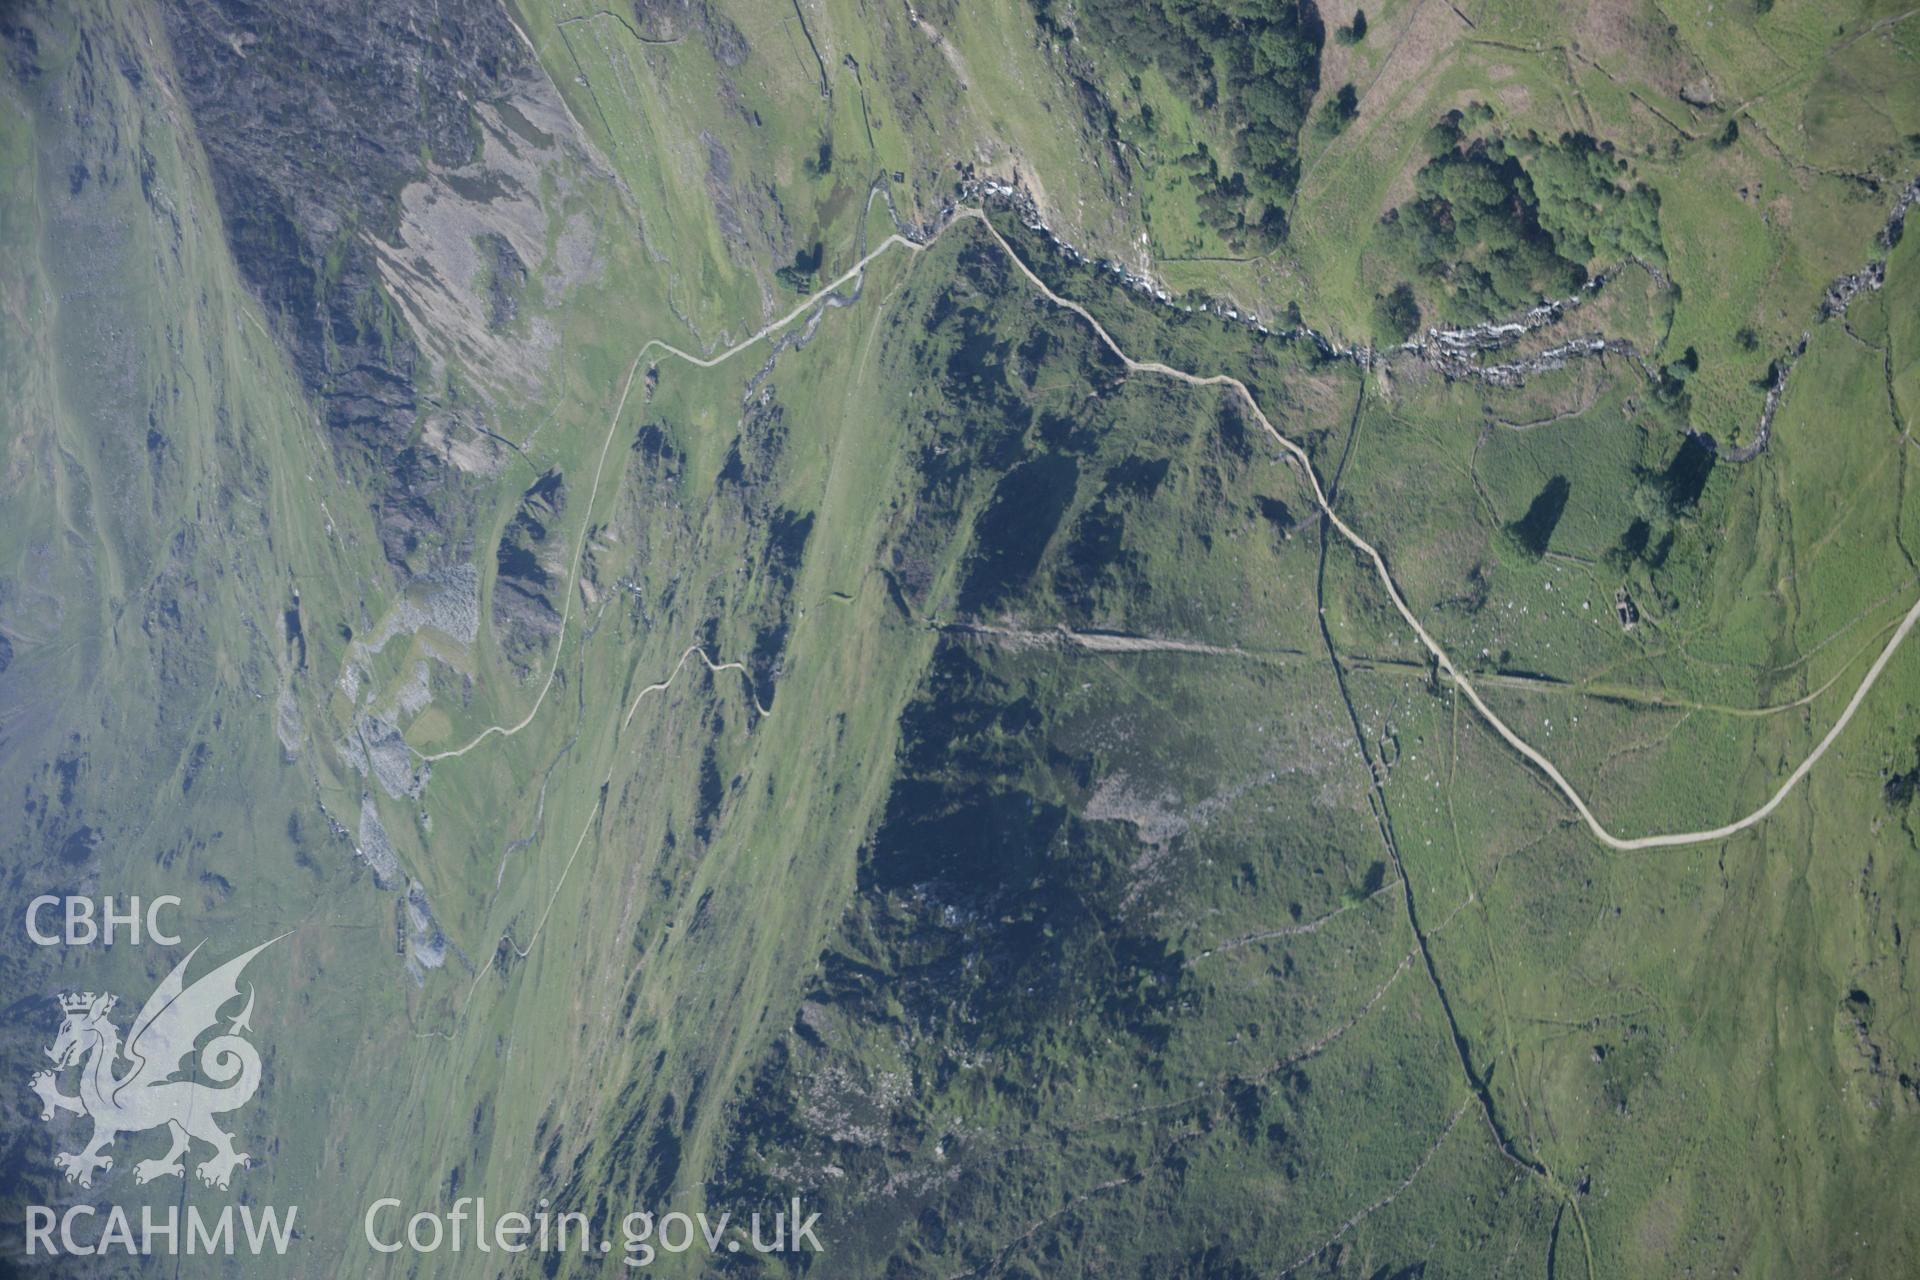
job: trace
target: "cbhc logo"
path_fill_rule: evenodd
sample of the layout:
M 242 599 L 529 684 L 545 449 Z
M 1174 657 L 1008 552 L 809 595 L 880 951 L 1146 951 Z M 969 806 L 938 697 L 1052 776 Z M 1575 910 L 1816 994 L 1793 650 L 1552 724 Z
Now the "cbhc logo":
M 101 897 L 97 912 L 95 900 L 88 897 L 41 895 L 31 901 L 25 914 L 28 937 L 38 946 L 115 944 L 117 929 L 131 945 L 141 945 L 143 923 L 148 941 L 167 946 L 180 945 L 180 936 L 163 933 L 158 919 L 162 907 L 179 907 L 181 898 L 168 894 L 150 900 L 142 912 L 142 899 L 136 895 L 129 898 L 124 909 L 117 911 L 113 895 Z M 47 908 L 60 907 L 61 911 L 52 918 L 61 927 L 55 932 L 45 932 L 41 926 Z

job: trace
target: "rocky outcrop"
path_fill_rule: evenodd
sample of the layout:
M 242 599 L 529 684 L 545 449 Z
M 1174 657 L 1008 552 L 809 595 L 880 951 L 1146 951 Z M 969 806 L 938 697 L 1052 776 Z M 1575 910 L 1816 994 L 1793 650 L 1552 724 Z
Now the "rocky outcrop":
M 691 35 L 700 39 L 716 61 L 729 70 L 743 66 L 752 52 L 749 43 L 739 28 L 726 15 L 704 0 L 632 0 L 633 21 L 628 26 L 643 43 L 664 45 L 677 44 Z
M 1811 330 L 1803 331 L 1797 344 L 1774 362 L 1769 372 L 1764 402 L 1752 437 L 1746 444 L 1726 452 L 1727 460 L 1739 463 L 1749 462 L 1764 452 L 1770 440 L 1773 421 L 1799 358 L 1805 354 L 1812 337 Z M 1862 294 L 1881 290 L 1886 280 L 1886 259 L 1873 257 L 1859 271 L 1841 275 L 1830 283 L 1816 312 L 1815 324 L 1845 317 L 1848 307 Z M 1916 177 L 1898 193 L 1877 240 L 1879 246 L 1891 250 L 1902 238 L 1907 213 L 1920 197 L 1920 177 Z
M 389 559 L 402 567 L 421 549 L 446 538 L 438 509 L 447 477 L 439 458 L 414 448 L 416 341 L 380 288 L 372 238 L 389 238 L 398 224 L 397 196 L 429 163 L 453 167 L 471 160 L 477 146 L 472 104 L 496 99 L 535 69 L 504 8 L 487 0 L 391 0 L 374 6 L 351 0 L 320 0 L 292 5 L 250 0 L 210 0 L 162 6 L 180 81 L 211 169 L 215 192 L 240 271 L 268 315 L 345 460 L 368 479 L 379 534 Z
M 499 540 L 496 551 L 497 573 L 492 591 L 491 616 L 495 635 L 503 651 L 516 662 L 523 663 L 561 629 L 561 593 L 567 590 L 566 538 L 558 526 L 566 501 L 566 487 L 559 471 L 549 471 L 523 493 L 519 506 Z

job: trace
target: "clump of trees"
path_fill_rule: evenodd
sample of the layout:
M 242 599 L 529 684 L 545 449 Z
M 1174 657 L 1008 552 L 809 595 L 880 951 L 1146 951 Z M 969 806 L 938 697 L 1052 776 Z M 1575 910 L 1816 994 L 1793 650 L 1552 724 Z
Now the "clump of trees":
M 1287 228 L 1285 210 L 1279 202 L 1269 202 L 1252 220 L 1248 217 L 1251 192 L 1244 173 L 1237 170 L 1225 172 L 1203 140 L 1177 162 L 1187 171 L 1189 183 L 1197 189 L 1196 201 L 1203 222 L 1218 232 L 1230 244 L 1243 247 L 1250 242 L 1263 250 L 1274 248 L 1285 239 Z
M 1541 560 L 1548 550 L 1554 533 L 1564 514 L 1571 491 L 1570 481 L 1564 475 L 1554 475 L 1533 499 L 1526 514 L 1506 526 L 1506 532 L 1514 544 L 1531 559 Z
M 1414 292 L 1409 284 L 1403 282 L 1375 298 L 1373 314 L 1375 336 L 1383 342 L 1404 342 L 1419 330 L 1422 317 Z
M 1358 96 L 1354 85 L 1350 82 L 1341 87 L 1323 108 L 1317 129 L 1324 138 L 1330 138 L 1339 134 L 1358 117 Z
M 1492 111 L 1477 103 L 1466 112 L 1449 112 L 1426 135 L 1432 157 L 1416 176 L 1414 197 L 1386 216 L 1387 242 L 1446 301 L 1453 318 L 1468 319 L 1518 310 L 1545 297 L 1567 295 L 1587 282 L 1589 264 L 1635 258 L 1655 264 L 1665 262 L 1659 227 L 1657 191 L 1631 178 L 1627 164 L 1610 145 L 1578 132 L 1548 142 L 1531 133 L 1514 138 L 1469 131 L 1491 119 Z
M 1914 745 L 1916 763 L 1912 769 L 1890 774 L 1883 785 L 1883 794 L 1889 806 L 1909 807 L 1916 794 L 1920 794 L 1920 737 L 1916 737 Z
M 775 274 L 779 281 L 797 293 L 808 293 L 814 288 L 815 275 L 823 261 L 823 244 L 817 241 L 811 248 L 798 250 L 791 264 L 778 269 Z
M 1561 255 L 1553 235 L 1542 222 L 1538 198 L 1526 168 L 1500 139 L 1482 140 L 1436 155 L 1415 177 L 1415 194 L 1388 223 L 1389 239 L 1411 258 L 1414 271 L 1437 287 L 1458 317 L 1514 310 L 1547 294 L 1566 294 L 1586 282 L 1584 264 Z
M 1247 239 L 1270 248 L 1286 230 L 1284 208 L 1299 181 L 1298 141 L 1318 86 L 1325 29 L 1314 4 L 1282 0 L 1083 0 L 1080 10 L 1092 35 L 1135 64 L 1155 66 L 1202 108 L 1224 114 L 1234 139 L 1228 168 L 1203 150 L 1185 159 L 1190 176 L 1212 199 L 1203 198 L 1203 215 L 1230 239 Z
M 1666 262 L 1659 225 L 1659 196 L 1655 189 L 1632 178 L 1628 162 L 1617 154 L 1613 145 L 1582 133 L 1570 133 L 1549 144 L 1531 134 L 1518 145 L 1536 192 L 1542 225 L 1554 236 L 1560 255 L 1582 261 L 1615 262 L 1632 258 L 1657 265 Z

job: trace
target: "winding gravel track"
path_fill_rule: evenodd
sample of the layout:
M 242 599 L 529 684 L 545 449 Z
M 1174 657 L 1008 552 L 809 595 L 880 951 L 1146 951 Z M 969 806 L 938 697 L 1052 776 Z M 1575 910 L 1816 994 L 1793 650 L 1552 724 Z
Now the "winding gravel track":
M 1200 376 L 1158 362 L 1137 360 L 1128 355 L 1084 307 L 1057 294 L 1030 270 L 979 210 L 967 209 L 960 212 L 976 217 L 1024 276 L 1049 301 L 1080 316 L 1128 369 L 1169 377 L 1193 386 L 1224 386 L 1237 391 L 1261 426 L 1298 464 L 1321 511 L 1346 540 L 1371 561 L 1397 612 L 1489 726 L 1554 784 L 1577 811 L 1597 840 L 1615 850 L 1628 851 L 1691 845 L 1719 841 L 1765 821 L 1807 775 L 1845 729 L 1898 648 L 1920 619 L 1920 599 L 1912 606 L 1828 733 L 1762 806 L 1738 820 L 1713 829 L 1629 838 L 1617 837 L 1601 823 L 1581 795 L 1550 760 L 1519 735 L 1491 709 L 1441 645 L 1424 628 L 1400 594 L 1383 556 L 1332 510 L 1305 451 L 1277 430 L 1243 382 L 1227 374 Z
M 896 233 L 889 236 L 836 279 L 782 317 L 766 325 L 747 338 L 711 357 L 698 357 L 660 339 L 649 339 L 641 348 L 631 364 L 610 419 L 585 508 L 591 517 L 609 451 L 639 370 L 649 353 L 658 350 L 701 368 L 714 368 L 758 343 L 772 333 L 792 323 L 844 284 L 860 276 L 869 265 L 897 244 L 917 252 L 925 247 Z M 566 627 L 570 619 L 586 537 L 584 526 L 573 558 L 550 670 L 534 703 L 523 718 L 511 726 L 490 725 L 463 746 L 419 757 L 428 763 L 461 757 L 492 736 L 512 737 L 522 731 L 535 719 L 556 678 Z
M 1224 387 L 1238 394 L 1256 421 L 1297 465 L 1319 508 L 1342 537 L 1370 561 L 1393 606 L 1420 642 L 1485 722 L 1567 799 L 1596 839 L 1610 849 L 1629 851 L 1686 846 L 1723 840 L 1767 820 L 1842 734 L 1898 649 L 1920 619 L 1920 599 L 1910 608 L 1830 729 L 1764 804 L 1736 821 L 1709 829 L 1634 837 L 1617 836 L 1600 821 L 1581 794 L 1557 767 L 1498 715 L 1411 610 L 1394 581 L 1383 555 L 1333 511 L 1307 453 L 1275 427 L 1244 382 L 1227 374 L 1199 375 L 1156 361 L 1141 361 L 1128 354 L 1083 305 L 1055 293 L 1019 256 L 978 207 L 958 207 L 951 218 L 923 242 L 892 233 L 828 285 L 747 338 L 708 358 L 694 355 L 659 339 L 649 339 L 634 357 L 610 420 L 585 509 L 592 512 L 610 448 L 639 370 L 649 353 L 658 351 L 702 368 L 716 367 L 797 320 L 896 246 L 918 255 L 963 220 L 977 221 L 1032 287 L 1049 302 L 1080 317 L 1129 371 L 1166 377 L 1193 387 Z M 556 678 L 561 648 L 574 597 L 586 534 L 584 526 L 573 559 L 552 665 L 532 708 L 514 726 L 489 726 L 462 747 L 422 756 L 428 763 L 460 757 L 491 736 L 511 737 L 527 727 L 538 713 Z

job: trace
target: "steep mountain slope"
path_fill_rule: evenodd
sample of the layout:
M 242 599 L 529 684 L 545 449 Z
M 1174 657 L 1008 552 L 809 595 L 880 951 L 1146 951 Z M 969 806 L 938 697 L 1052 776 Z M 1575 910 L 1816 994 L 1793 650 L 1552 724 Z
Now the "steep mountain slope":
M 1904 1274 L 1919 1246 L 1910 1191 L 1920 1063 L 1906 973 L 1914 899 L 1917 662 L 1896 628 L 1920 592 L 1909 540 L 1920 117 L 1912 19 L 1900 13 L 1587 6 L 1552 18 L 1509 6 L 1152 5 L 1136 26 L 1113 4 L 310 3 L 0 5 L 0 293 L 4 514 L 0 519 L 0 778 L 6 851 L 2 1266 L 35 1273 L 606 1275 L 639 1258 L 660 1274 L 891 1276 Z M 126 1132 L 89 1188 L 55 1165 L 89 1130 L 30 1092 L 71 990 L 117 992 L 120 1023 L 203 938 L 207 963 L 278 938 L 249 973 L 262 1084 L 231 1127 L 252 1160 L 229 1188 L 135 1177 L 165 1138 Z M 299 1206 L 284 1258 L 28 1257 L 29 1206 Z M 530 1254 L 372 1247 L 365 1224 L 379 1196 L 413 1211 L 579 1212 L 585 1241 Z M 36 947 L 20 928 L 38 895 L 180 897 L 171 946 Z M 1628 852 L 1594 840 L 1569 791 L 1621 837 L 1708 830 L 1759 810 L 1843 716 L 1847 727 L 1770 817 L 1727 838 Z M 826 1252 L 760 1253 L 743 1220 L 801 1201 Z M 668 1211 L 734 1214 L 732 1248 L 633 1237 Z

